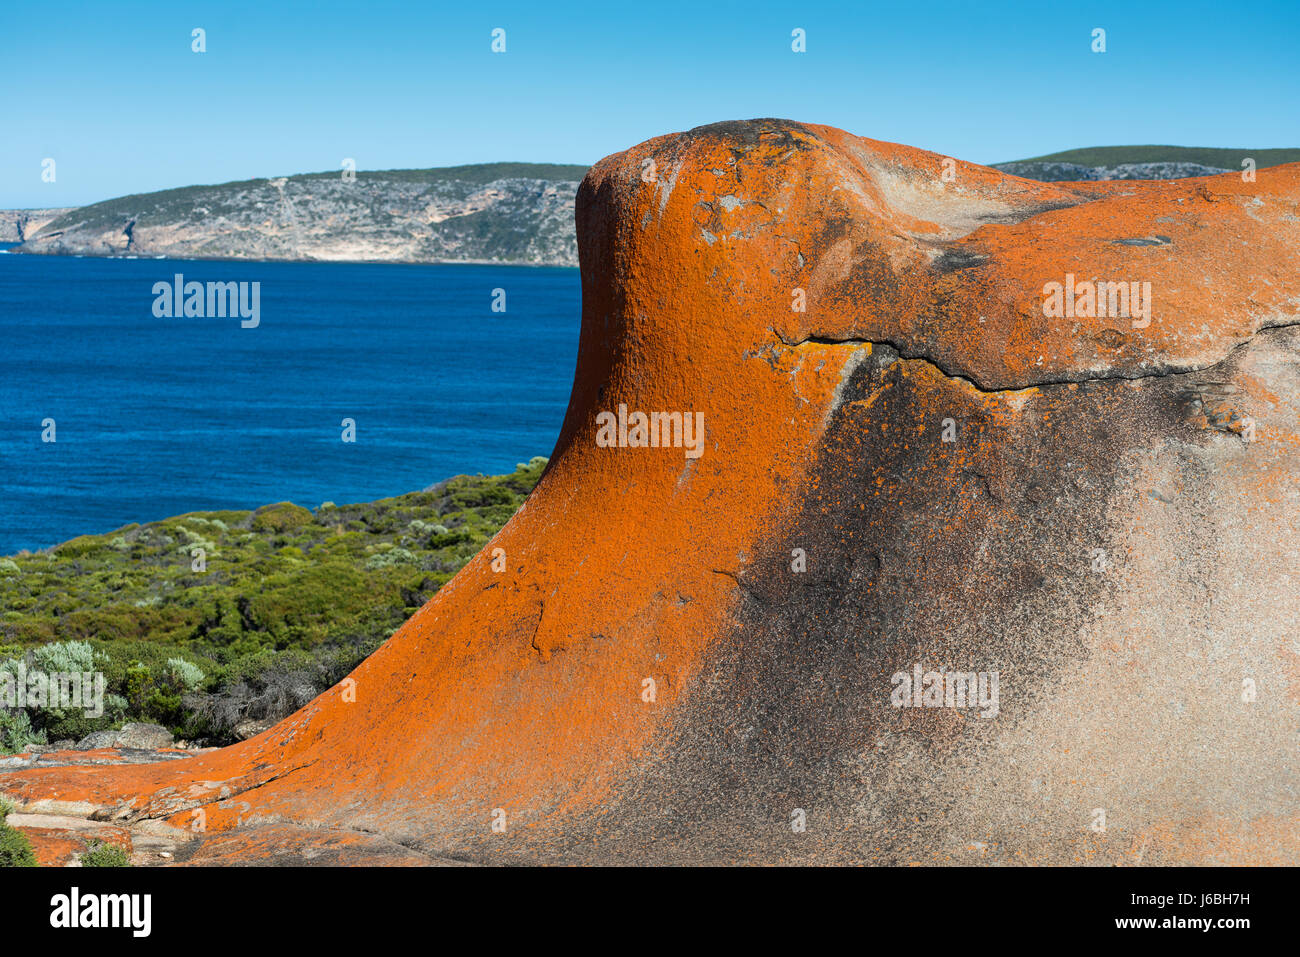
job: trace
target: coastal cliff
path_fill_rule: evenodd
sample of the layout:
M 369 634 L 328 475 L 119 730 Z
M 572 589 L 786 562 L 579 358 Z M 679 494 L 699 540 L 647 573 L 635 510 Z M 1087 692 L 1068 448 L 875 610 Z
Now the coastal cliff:
M 21 243 L 36 233 L 47 224 L 53 220 L 76 209 L 76 207 L 64 207 L 60 208 L 41 208 L 0 210 L 0 243 Z
M 25 253 L 213 259 L 416 262 L 471 262 L 577 266 L 573 218 L 574 195 L 586 167 L 542 164 L 502 163 L 423 170 L 360 171 L 347 180 L 340 171 L 191 187 L 128 196 L 67 211 L 26 230 L 23 245 L 13 251 Z

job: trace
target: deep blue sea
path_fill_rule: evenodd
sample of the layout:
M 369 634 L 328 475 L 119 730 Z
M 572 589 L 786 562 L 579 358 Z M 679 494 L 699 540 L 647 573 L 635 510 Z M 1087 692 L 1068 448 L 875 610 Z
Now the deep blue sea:
M 457 473 L 509 473 L 519 461 L 551 453 L 567 404 L 576 357 L 581 305 L 577 269 L 482 266 L 218 262 L 79 258 L 0 253 L 0 555 L 195 510 L 250 508 L 285 499 L 313 509 L 323 502 L 358 502 L 414 491 Z M 180 273 L 189 281 L 259 281 L 260 325 L 242 329 L 239 318 L 156 318 L 153 285 Z M 343 418 L 355 419 L 355 443 L 342 442 Z M 491 311 L 494 289 L 505 289 L 505 313 Z M 56 442 L 42 442 L 44 419 L 54 419 Z

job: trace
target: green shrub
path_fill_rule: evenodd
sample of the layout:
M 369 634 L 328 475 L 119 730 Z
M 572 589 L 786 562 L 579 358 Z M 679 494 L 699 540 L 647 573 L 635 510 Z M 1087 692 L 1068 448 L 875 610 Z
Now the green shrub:
M 480 485 L 463 485 L 456 488 L 451 495 L 451 501 L 460 509 L 480 507 L 499 504 L 514 504 L 514 496 L 508 488 L 498 484 Z
M 65 641 L 50 644 L 31 650 L 29 668 L 45 672 L 80 673 L 94 671 L 94 650 L 89 643 L 82 641 Z
M 466 532 L 448 532 L 442 525 L 435 526 L 435 531 L 425 544 L 431 550 L 438 550 L 472 540 L 472 535 Z M 439 533 L 437 529 L 443 529 Z
M 19 831 L 7 825 L 6 818 L 15 810 L 13 804 L 6 798 L 0 796 L 0 867 L 33 867 L 38 865 L 29 840 Z
M 30 841 L 20 831 L 6 825 L 0 825 L 0 867 L 36 867 L 37 863 Z
M 0 752 L 11 754 L 24 752 L 32 745 L 45 744 L 47 739 L 44 733 L 33 728 L 29 715 L 25 710 L 11 710 L 0 708 Z
M 414 564 L 418 563 L 417 557 L 407 549 L 400 547 L 395 547 L 374 555 L 366 561 L 365 566 L 366 570 L 374 570 L 406 564 Z
M 281 533 L 293 528 L 297 528 L 312 522 L 314 517 L 309 510 L 288 502 L 283 502 L 258 508 L 253 514 L 251 526 L 254 531 L 263 532 L 269 531 Z
M 172 676 L 178 684 L 181 691 L 190 692 L 194 691 L 201 687 L 205 679 L 204 672 L 197 666 L 188 661 L 178 658 L 169 658 L 167 664 Z
M 103 550 L 106 546 L 102 536 L 79 536 L 55 547 L 53 553 L 60 558 L 78 558 L 87 556 Z
M 80 855 L 80 862 L 83 867 L 127 867 L 131 866 L 127 855 L 123 849 L 115 845 L 93 840 L 88 842 L 88 849 Z

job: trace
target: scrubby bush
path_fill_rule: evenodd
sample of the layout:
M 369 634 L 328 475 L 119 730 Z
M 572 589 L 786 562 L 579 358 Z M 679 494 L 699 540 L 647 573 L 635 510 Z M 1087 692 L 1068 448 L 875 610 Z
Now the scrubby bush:
M 36 867 L 37 863 L 30 841 L 19 830 L 6 826 L 0 826 L 0 867 Z
M 87 850 L 81 854 L 79 859 L 82 867 L 129 867 L 130 863 L 126 852 L 118 846 L 98 841 L 92 840 L 87 843 Z
M 176 526 L 177 539 L 182 543 L 176 547 L 175 552 L 188 556 L 192 556 L 195 550 L 201 549 L 210 558 L 217 554 L 218 547 L 217 543 L 183 526 Z
M 29 653 L 29 668 L 49 673 L 55 672 L 68 673 L 83 673 L 94 669 L 94 650 L 88 642 L 80 641 L 54 642 L 34 649 Z
M 181 691 L 192 692 L 201 687 L 205 679 L 204 671 L 196 665 L 181 658 L 169 658 L 166 663 L 173 677 L 177 682 Z
M 31 745 L 43 745 L 48 741 L 44 732 L 34 729 L 29 716 L 25 710 L 0 708 L 0 752 L 11 754 L 25 752 Z
M 514 504 L 514 496 L 508 488 L 498 484 L 465 484 L 457 487 L 450 496 L 452 502 L 458 509 L 479 508 L 490 505 Z
M 92 555 L 105 549 L 108 545 L 103 536 L 91 536 L 87 535 L 75 538 L 54 547 L 53 554 L 59 558 L 80 558 Z
M 228 743 L 234 740 L 233 730 L 246 721 L 277 721 L 291 714 L 346 676 L 378 643 L 371 647 L 339 648 L 322 648 L 311 654 L 300 651 L 261 654 L 242 659 L 228 673 L 222 686 L 215 693 L 186 696 L 185 703 L 192 711 L 210 739 L 217 743 Z
M 435 526 L 441 528 L 442 532 L 435 531 L 426 542 L 426 548 L 435 551 L 472 541 L 473 537 L 471 533 L 463 531 L 449 531 L 443 526 Z
M 394 547 L 374 555 L 366 561 L 365 566 L 366 570 L 374 570 L 391 567 L 398 565 L 411 565 L 419 563 L 417 557 L 406 548 Z
M 9 826 L 6 819 L 14 810 L 12 803 L 0 796 L 0 867 L 36 867 L 37 863 L 30 841 L 18 830 Z
M 312 513 L 306 509 L 288 502 L 284 502 L 258 508 L 253 514 L 251 526 L 255 532 L 284 532 L 310 523 L 313 519 Z

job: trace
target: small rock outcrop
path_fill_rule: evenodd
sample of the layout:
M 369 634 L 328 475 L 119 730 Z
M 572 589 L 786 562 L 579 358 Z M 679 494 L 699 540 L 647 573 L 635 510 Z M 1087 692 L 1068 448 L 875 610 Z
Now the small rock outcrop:
M 157 750 L 173 747 L 173 735 L 165 728 L 156 724 L 128 722 L 119 729 L 91 732 L 75 745 L 75 750 L 83 751 L 96 749 L 115 748 L 142 750 Z

